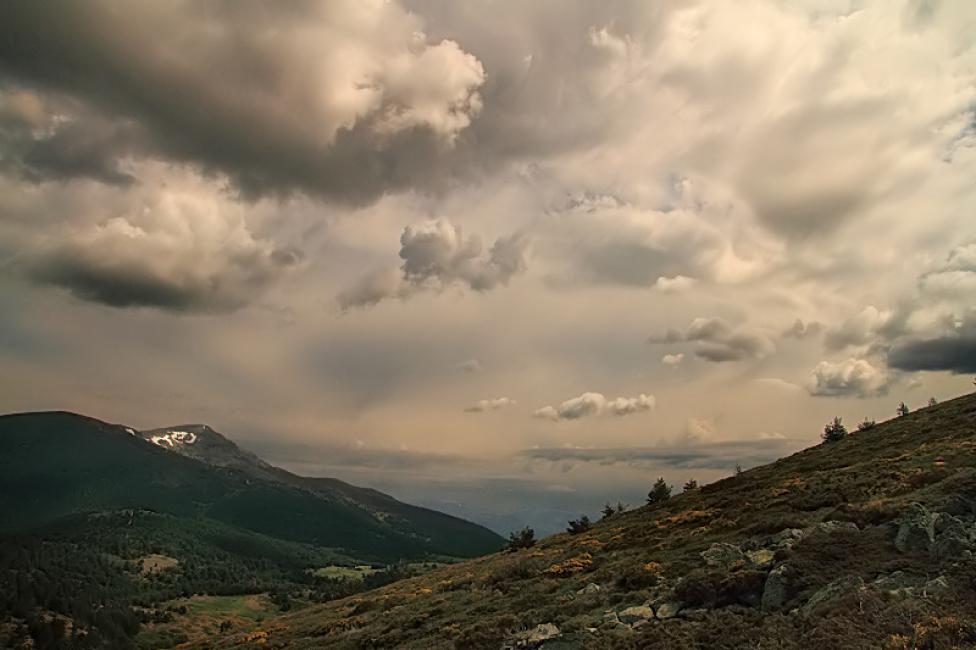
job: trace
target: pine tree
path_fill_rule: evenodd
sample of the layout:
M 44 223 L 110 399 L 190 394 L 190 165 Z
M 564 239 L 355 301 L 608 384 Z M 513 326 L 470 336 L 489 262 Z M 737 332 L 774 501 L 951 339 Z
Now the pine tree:
M 611 518 L 617 512 L 613 506 L 608 502 L 607 502 L 603 508 L 601 512 L 602 512 L 602 519 L 605 520 Z
M 897 409 L 897 414 L 900 416 L 907 416 L 910 411 L 906 404 L 901 401 Z
M 647 501 L 650 504 L 654 504 L 663 502 L 669 499 L 672 491 L 672 487 L 666 483 L 663 477 L 659 477 L 648 494 Z
M 573 534 L 579 534 L 588 531 L 591 527 L 590 519 L 585 514 L 577 520 L 572 520 L 568 522 L 569 524 L 566 532 Z
M 688 491 L 695 490 L 699 488 L 697 481 L 693 478 L 687 481 L 683 486 L 683 490 L 687 492 Z
M 836 442 L 844 438 L 848 433 L 840 417 L 835 417 L 832 422 L 828 423 L 824 428 L 822 438 L 824 442 Z
M 511 533 L 506 549 L 509 551 L 515 551 L 521 549 L 529 548 L 535 545 L 535 535 L 534 530 L 527 526 L 519 531 L 515 531 Z

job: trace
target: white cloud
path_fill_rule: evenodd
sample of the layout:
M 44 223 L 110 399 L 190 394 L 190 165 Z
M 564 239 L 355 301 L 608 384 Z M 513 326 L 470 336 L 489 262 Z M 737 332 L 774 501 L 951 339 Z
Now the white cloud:
M 482 371 L 483 367 L 481 363 L 478 359 L 469 359 L 456 365 L 457 369 L 467 373 L 477 373 Z
M 539 409 L 533 413 L 533 417 L 555 421 L 577 420 L 584 417 L 608 414 L 621 417 L 632 414 L 651 410 L 655 408 L 655 399 L 653 395 L 640 394 L 634 397 L 618 397 L 609 401 L 603 394 L 594 392 L 586 392 L 577 397 L 566 400 L 556 407 L 546 406 Z
M 813 371 L 807 386 L 808 393 L 815 396 L 842 397 L 852 396 L 861 398 L 872 397 L 886 394 L 891 380 L 886 371 L 873 365 L 865 359 L 850 358 L 836 363 L 825 361 L 820 362 Z
M 213 181 L 189 172 L 168 176 L 165 181 L 148 180 L 134 190 L 86 183 L 72 184 L 30 197 L 41 202 L 31 209 L 44 210 L 44 201 L 71 207 L 70 218 L 60 222 L 38 218 L 29 232 L 19 233 L 21 251 L 13 267 L 37 282 L 63 288 L 80 298 L 117 307 L 153 307 L 176 312 L 223 312 L 236 310 L 254 301 L 285 272 L 300 265 L 303 255 L 296 249 L 275 246 L 273 242 L 254 235 L 244 217 L 245 212 L 239 204 L 209 188 Z
M 676 367 L 682 363 L 684 359 L 684 353 L 677 353 L 675 354 L 665 354 L 661 360 L 663 364 L 673 367 Z
M 517 402 L 507 397 L 499 397 L 497 398 L 479 400 L 474 404 L 465 408 L 464 411 L 471 413 L 478 413 L 490 410 L 498 410 L 507 407 L 516 405 Z

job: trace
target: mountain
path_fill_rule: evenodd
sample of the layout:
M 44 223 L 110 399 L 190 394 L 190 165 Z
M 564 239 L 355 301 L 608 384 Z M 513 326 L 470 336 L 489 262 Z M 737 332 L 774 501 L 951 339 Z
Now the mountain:
M 774 462 L 606 519 L 577 534 L 561 533 L 523 549 L 481 557 L 362 593 L 273 618 L 192 647 L 363 648 L 672 648 L 976 648 L 976 395 L 967 395 L 821 444 Z
M 272 467 L 204 425 L 143 432 L 67 412 L 17 414 L 0 417 L 0 532 L 24 532 L 73 515 L 125 509 L 142 509 L 184 517 L 197 517 L 282 540 L 330 548 L 361 559 L 383 561 L 434 556 L 470 557 L 499 548 L 502 538 L 484 528 L 450 516 L 398 502 L 389 496 L 331 479 L 308 479 Z

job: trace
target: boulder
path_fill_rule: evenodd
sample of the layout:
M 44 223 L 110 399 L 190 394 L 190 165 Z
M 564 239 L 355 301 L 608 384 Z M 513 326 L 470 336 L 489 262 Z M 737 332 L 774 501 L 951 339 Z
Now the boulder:
M 540 648 L 545 642 L 559 637 L 561 633 L 559 629 L 555 624 L 549 623 L 545 623 L 515 635 L 512 640 L 513 641 L 506 646 L 512 648 L 525 649 Z
M 629 625 L 633 627 L 655 619 L 654 609 L 647 605 L 639 605 L 626 608 L 616 613 L 617 620 L 621 623 Z
M 671 601 L 665 602 L 657 606 L 656 613 L 657 618 L 662 620 L 672 618 L 678 615 L 682 607 L 681 603 Z
M 708 567 L 728 569 L 733 567 L 734 565 L 746 562 L 747 558 L 740 547 L 732 544 L 724 543 L 713 543 L 709 548 L 700 554 Z
M 957 517 L 944 513 L 940 513 L 935 516 L 934 525 L 935 539 L 930 548 L 931 555 L 938 560 L 942 561 L 961 557 L 964 551 L 972 549 L 974 545 L 969 531 L 965 523 Z
M 935 515 L 920 503 L 912 503 L 899 519 L 899 525 L 895 540 L 895 546 L 900 552 L 909 553 L 929 552 L 935 538 Z
M 768 568 L 772 565 L 775 555 L 774 551 L 764 548 L 752 551 L 747 551 L 746 555 L 750 563 L 760 568 Z
M 594 594 L 600 592 L 602 588 L 597 584 L 593 583 L 589 583 L 584 587 L 576 591 L 576 595 L 585 595 Z
M 894 571 L 896 572 L 880 576 L 873 581 L 872 585 L 879 590 L 892 595 L 910 595 L 912 589 L 920 585 L 923 579 L 918 577 L 909 575 L 902 571 Z
M 799 540 L 803 538 L 805 534 L 803 530 L 798 528 L 789 528 L 781 531 L 773 536 L 771 542 L 774 548 L 788 550 L 792 548 Z
M 858 526 L 852 522 L 835 521 L 830 521 L 822 522 L 814 526 L 816 530 L 822 533 L 829 534 L 833 534 L 841 532 L 859 532 Z
M 943 576 L 940 576 L 927 582 L 922 589 L 922 594 L 926 596 L 939 596 L 944 594 L 949 591 L 950 587 L 947 579 Z
M 952 494 L 946 500 L 939 509 L 943 513 L 970 520 L 976 517 L 976 503 L 968 498 L 960 494 Z
M 859 577 L 846 576 L 830 583 L 813 594 L 806 603 L 799 610 L 805 616 L 815 616 L 830 608 L 836 602 L 854 593 L 862 591 L 865 587 L 863 579 Z
M 783 564 L 776 567 L 770 572 L 765 583 L 761 599 L 761 605 L 764 610 L 776 610 L 782 608 L 789 598 L 790 580 L 790 570 L 787 565 Z

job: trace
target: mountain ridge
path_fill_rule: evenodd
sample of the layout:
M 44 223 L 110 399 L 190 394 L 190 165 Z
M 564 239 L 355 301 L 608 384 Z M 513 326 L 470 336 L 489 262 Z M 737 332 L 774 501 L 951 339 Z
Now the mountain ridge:
M 31 505 L 0 496 L 0 529 L 17 530 L 20 524 L 44 524 L 61 517 L 99 508 L 147 507 L 186 516 L 202 514 L 261 533 L 282 535 L 275 527 L 261 522 L 260 515 L 287 521 L 288 539 L 343 548 L 342 535 L 358 526 L 369 532 L 359 543 L 358 552 L 415 555 L 429 553 L 458 556 L 475 555 L 500 545 L 501 538 L 481 526 L 456 518 L 399 502 L 392 497 L 344 483 L 336 479 L 312 479 L 300 477 L 266 463 L 207 426 L 198 424 L 194 433 L 204 436 L 199 447 L 183 445 L 184 454 L 150 439 L 174 428 L 141 431 L 67 411 L 47 411 L 0 415 L 0 486 L 7 495 L 32 494 Z M 338 529 L 332 532 L 322 521 L 303 521 L 302 508 L 338 519 L 329 523 Z M 386 521 L 378 505 L 386 506 L 400 529 Z M 450 528 L 447 533 L 423 529 L 432 523 Z M 357 500 L 356 495 L 370 495 L 369 504 Z M 174 495 L 176 485 L 188 493 Z M 78 439 L 64 439 L 73 431 Z M 192 447 L 197 458 L 185 452 Z M 269 507 L 273 502 L 287 507 Z

